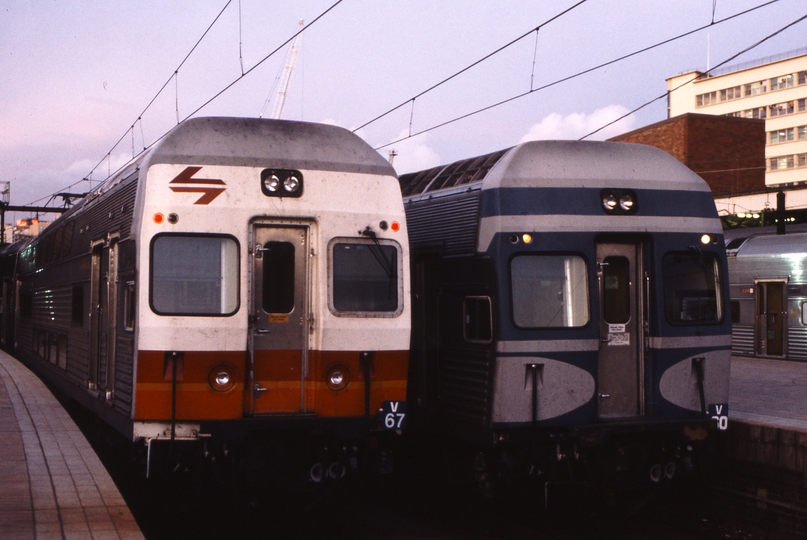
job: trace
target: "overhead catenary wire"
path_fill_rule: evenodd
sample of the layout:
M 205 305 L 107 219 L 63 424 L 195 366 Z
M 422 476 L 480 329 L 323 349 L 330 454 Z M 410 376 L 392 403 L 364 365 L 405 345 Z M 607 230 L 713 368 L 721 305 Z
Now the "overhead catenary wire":
M 781 0 L 771 0 L 759 5 L 702 26 L 629 53 L 546 84 L 514 95 L 505 99 L 477 109 L 415 132 L 409 134 L 374 148 L 379 150 L 403 141 L 441 128 L 454 123 L 512 102 L 532 94 L 555 86 L 609 66 L 699 32 L 711 27 L 737 18 L 779 2 Z M 394 108 L 355 129 L 354 132 L 373 123 L 396 110 L 413 99 L 420 97 L 467 70 L 500 51 L 514 44 L 537 29 L 533 29 L 479 60 L 446 79 L 424 91 Z M 549 21 L 540 26 L 545 26 Z
M 355 132 L 383 118 L 399 109 L 407 104 L 447 83 L 460 75 L 510 47 L 535 32 L 540 28 L 556 20 L 589 0 L 580 0 L 579 2 L 552 17 L 537 27 L 532 29 L 502 46 L 435 84 L 367 122 L 352 130 Z
M 682 83 L 676 87 L 645 103 L 618 118 L 583 136 L 578 140 L 583 140 L 595 134 L 609 126 L 631 115 L 656 101 L 665 98 L 671 93 L 707 75 L 716 69 L 734 60 L 740 56 L 750 51 L 789 28 L 807 19 L 807 13 L 792 22 L 782 27 L 776 31 L 714 66 L 706 71 L 701 73 Z
M 135 127 L 137 122 L 141 122 L 141 134 L 142 132 L 142 116 L 148 111 L 172 80 L 176 79 L 178 72 L 220 18 L 232 1 L 228 0 L 225 5 L 172 74 L 139 115 L 137 119 L 116 142 L 108 153 L 93 168 L 86 177 L 67 186 L 50 195 L 37 199 L 27 205 L 34 205 L 40 201 L 49 199 L 60 192 L 70 190 L 80 184 L 88 181 L 92 187 L 91 175 L 106 161 L 111 168 L 111 157 L 112 153 Z M 179 114 L 178 93 L 177 89 L 176 105 L 177 123 L 187 120 L 209 105 L 223 94 L 265 62 L 276 54 L 299 35 L 307 30 L 345 0 L 336 0 L 335 2 L 273 50 L 265 56 L 254 65 L 232 81 L 185 117 L 181 118 Z M 144 147 L 140 154 L 164 138 L 167 133 L 163 133 L 147 146 L 144 139 Z M 108 176 L 112 175 L 111 169 Z M 131 158 L 135 159 L 137 155 Z

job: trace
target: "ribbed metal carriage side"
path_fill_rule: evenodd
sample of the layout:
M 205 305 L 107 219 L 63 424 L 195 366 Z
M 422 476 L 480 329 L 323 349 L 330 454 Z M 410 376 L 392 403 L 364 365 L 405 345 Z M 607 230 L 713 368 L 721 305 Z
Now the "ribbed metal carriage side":
M 442 259 L 450 259 L 452 265 L 465 269 L 460 272 L 467 275 L 468 265 L 475 265 L 480 222 L 482 184 L 486 175 L 509 149 L 488 154 L 400 177 L 409 234 L 410 248 L 416 259 L 418 252 L 437 252 Z M 439 410 L 448 416 L 478 425 L 486 424 L 490 420 L 493 367 L 493 352 L 485 347 L 456 344 L 441 344 L 437 384 L 439 388 Z M 441 294 L 444 299 L 460 293 L 463 285 L 446 283 Z
M 47 377 L 68 382 L 74 388 L 85 387 L 89 376 L 90 349 L 88 311 L 92 242 L 112 233 L 119 234 L 122 261 L 130 260 L 130 268 L 120 267 L 120 271 L 134 275 L 134 257 L 125 257 L 125 253 L 133 250 L 133 241 L 129 240 L 131 230 L 138 175 L 136 170 L 103 184 L 80 201 L 77 205 L 51 224 L 41 235 L 29 243 L 31 254 L 52 251 L 52 255 L 35 258 L 24 266 L 20 275 L 22 284 L 21 293 L 30 295 L 31 308 L 30 317 L 19 317 L 16 332 L 17 351 L 28 360 L 38 364 L 51 363 L 43 368 Z M 132 400 L 134 345 L 134 332 L 117 331 L 115 336 L 116 372 L 114 409 L 128 416 L 131 410 Z M 77 287 L 84 289 L 81 321 L 75 318 L 74 291 Z M 100 353 L 105 355 L 109 343 L 101 343 Z M 99 377 L 105 381 L 107 374 L 103 365 Z
M 785 357 L 791 360 L 807 360 L 807 328 L 802 317 L 802 304 L 807 303 L 807 233 L 797 232 L 784 235 L 762 234 L 749 237 L 735 243 L 729 257 L 729 277 L 731 282 L 732 300 L 739 303 L 740 309 L 752 311 L 741 315 L 743 321 L 739 323 L 735 322 L 732 329 L 732 353 L 743 356 L 756 356 L 755 327 L 748 323 L 753 320 L 756 304 L 750 291 L 754 291 L 757 281 L 787 280 L 787 310 L 791 314 L 788 319 Z M 740 296 L 739 290 L 745 288 L 750 293 Z

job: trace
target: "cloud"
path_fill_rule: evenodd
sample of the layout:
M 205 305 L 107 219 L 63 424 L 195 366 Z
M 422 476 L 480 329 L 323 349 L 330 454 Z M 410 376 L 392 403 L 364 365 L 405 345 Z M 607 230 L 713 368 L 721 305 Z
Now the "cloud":
M 623 105 L 611 105 L 598 109 L 589 114 L 583 113 L 573 113 L 565 116 L 555 113 L 550 114 L 538 123 L 532 126 L 520 142 L 536 140 L 565 139 L 578 139 L 614 121 L 629 112 Z M 615 122 L 588 138 L 592 140 L 604 140 L 634 129 L 635 119 L 632 115 Z

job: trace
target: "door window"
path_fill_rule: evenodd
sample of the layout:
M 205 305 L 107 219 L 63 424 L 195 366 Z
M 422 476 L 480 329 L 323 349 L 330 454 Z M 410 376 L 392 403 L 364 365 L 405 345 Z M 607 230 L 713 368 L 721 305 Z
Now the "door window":
M 603 311 L 606 322 L 614 324 L 626 323 L 630 318 L 630 271 L 628 258 L 619 256 L 613 256 L 604 258 L 603 265 Z
M 262 302 L 264 311 L 268 313 L 291 313 L 294 307 L 295 281 L 295 247 L 291 242 L 271 241 L 265 244 L 262 249 L 263 267 L 263 295 Z

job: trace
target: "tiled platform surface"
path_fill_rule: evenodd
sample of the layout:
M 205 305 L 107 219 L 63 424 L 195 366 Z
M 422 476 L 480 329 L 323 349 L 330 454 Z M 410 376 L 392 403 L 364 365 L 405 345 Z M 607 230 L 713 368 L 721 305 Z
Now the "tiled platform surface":
M 729 408 L 729 434 L 731 442 L 727 447 L 732 457 L 745 461 L 787 470 L 798 474 L 807 475 L 807 362 L 801 362 L 756 358 L 736 357 L 732 358 Z
M 70 417 L 40 380 L 13 357 L 0 351 L 0 540 L 47 539 L 71 540 L 76 539 L 143 539 L 143 535 L 114 483 L 91 447 Z
M 729 416 L 738 420 L 797 431 L 807 432 L 807 362 L 790 361 L 759 358 L 736 357 L 732 357 Z

